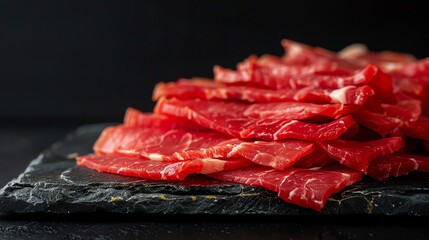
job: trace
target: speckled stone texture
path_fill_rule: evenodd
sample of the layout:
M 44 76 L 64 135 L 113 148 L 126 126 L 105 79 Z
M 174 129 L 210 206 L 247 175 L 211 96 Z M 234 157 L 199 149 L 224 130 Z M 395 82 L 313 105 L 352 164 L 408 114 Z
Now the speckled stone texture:
M 333 195 L 321 213 L 306 209 L 287 203 L 276 197 L 275 193 L 264 189 L 215 180 L 202 176 L 192 176 L 184 181 L 156 181 L 126 177 L 110 174 L 101 173 L 85 168 L 77 167 L 74 158 L 78 155 L 92 153 L 91 147 L 106 124 L 82 126 L 62 141 L 53 145 L 33 160 L 25 171 L 18 178 L 13 180 L 0 190 L 0 212 L 7 213 L 32 213 L 36 212 L 61 213 L 105 212 L 128 213 L 173 214 L 214 214 L 233 215 L 254 214 L 277 215 L 345 215 L 349 214 L 406 215 L 429 215 L 429 174 L 417 173 L 380 183 L 367 179 L 349 187 L 340 193 Z

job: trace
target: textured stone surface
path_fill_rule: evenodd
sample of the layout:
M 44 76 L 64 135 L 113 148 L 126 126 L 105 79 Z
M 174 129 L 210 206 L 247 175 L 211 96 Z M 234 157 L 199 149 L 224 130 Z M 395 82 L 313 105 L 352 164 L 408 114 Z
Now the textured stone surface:
M 427 218 L 415 217 L 402 217 L 370 216 L 358 218 L 354 217 L 328 216 L 262 216 L 258 215 L 250 216 L 227 216 L 173 215 L 167 216 L 159 215 L 147 217 L 137 214 L 84 214 L 60 216 L 52 214 L 48 216 L 39 214 L 28 216 L 29 215 L 5 218 L 0 218 L 0 239 L 33 239 L 37 240 L 44 239 L 122 239 L 214 239 L 231 240 L 244 239 L 248 240 L 259 239 L 279 240 L 288 239 L 299 239 L 303 240 L 312 239 L 351 239 L 355 240 L 360 239 L 411 239 L 415 240 L 426 239 L 429 231 Z
M 13 213 L 45 212 L 58 213 L 103 212 L 134 213 L 173 214 L 226 214 L 230 215 L 251 214 L 286 215 L 308 215 L 319 214 L 314 211 L 286 203 L 276 197 L 275 193 L 259 188 L 252 187 L 210 179 L 203 176 L 193 176 L 185 181 L 158 181 L 139 179 L 109 174 L 99 173 L 89 169 L 77 167 L 74 160 L 74 156 L 90 153 L 92 145 L 105 125 L 86 125 L 66 137 L 64 141 L 55 144 L 45 151 L 36 159 L 32 161 L 26 171 L 17 178 L 13 180 L 0 190 L 0 212 Z M 321 214 L 326 215 L 365 214 L 396 215 L 429 215 L 429 174 L 415 173 L 408 176 L 397 178 L 384 183 L 379 183 L 368 179 L 347 188 L 342 192 L 334 195 L 328 202 Z

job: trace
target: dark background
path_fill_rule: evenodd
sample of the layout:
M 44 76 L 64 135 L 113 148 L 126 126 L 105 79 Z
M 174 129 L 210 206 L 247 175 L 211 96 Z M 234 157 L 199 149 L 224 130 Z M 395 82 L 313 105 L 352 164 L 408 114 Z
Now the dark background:
M 251 54 L 284 54 L 280 44 L 281 39 L 286 38 L 334 50 L 339 50 L 351 43 L 360 42 L 367 44 L 372 50 L 392 50 L 412 53 L 421 58 L 429 56 L 429 33 L 426 19 L 427 9 L 421 4 L 405 1 L 399 4 L 392 1 L 230 1 L 225 0 L 207 1 L 156 1 L 152 0 L 132 1 L 0 1 L 0 186 L 19 174 L 33 158 L 45 148 L 82 124 L 121 121 L 126 107 L 131 106 L 150 112 L 155 104 L 151 100 L 152 89 L 158 81 L 174 81 L 179 78 L 196 76 L 211 77 L 213 64 L 231 67 Z
M 218 1 L 2 1 L 0 5 L 0 124 L 78 124 L 109 121 L 120 121 L 127 106 L 132 106 L 147 111 L 152 111 L 151 93 L 155 83 L 162 81 L 173 81 L 181 77 L 212 76 L 212 66 L 216 64 L 231 67 L 249 55 L 268 53 L 279 55 L 283 53 L 280 43 L 280 39 L 287 38 L 334 50 L 338 50 L 354 42 L 366 43 L 373 50 L 392 50 L 409 52 L 421 58 L 429 55 L 429 33 L 426 19 L 427 11 L 423 5 L 405 1 L 400 4 L 389 1 L 317 1 Z

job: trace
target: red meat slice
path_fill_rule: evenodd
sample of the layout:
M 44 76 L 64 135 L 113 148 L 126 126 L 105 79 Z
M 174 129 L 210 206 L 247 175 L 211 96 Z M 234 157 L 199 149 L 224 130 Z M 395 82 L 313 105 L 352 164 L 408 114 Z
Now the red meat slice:
M 355 74 L 339 75 L 329 71 L 335 71 L 337 65 L 333 64 L 316 64 L 305 66 L 289 65 L 285 65 L 281 67 L 274 68 L 270 68 L 258 65 L 255 61 L 250 60 L 246 60 L 237 72 L 217 66 L 214 68 L 215 80 L 219 82 L 228 83 L 250 83 L 274 89 L 285 89 L 289 88 L 296 89 L 302 88 L 308 86 L 316 86 L 326 88 L 339 88 L 354 85 L 365 85 L 371 82 L 378 71 L 378 68 L 372 65 L 368 66 L 361 71 Z
M 304 88 L 300 89 L 294 96 L 294 100 L 298 102 L 328 103 L 338 103 L 356 105 L 362 106 L 366 102 L 368 98 L 374 95 L 373 89 L 367 85 L 358 87 L 354 86 L 348 86 L 341 88 L 333 90 L 334 89 L 324 89 L 316 87 L 311 86 Z
M 375 179 L 379 181 L 384 181 L 388 180 L 390 176 L 399 177 L 397 176 L 406 175 L 411 172 L 420 169 L 429 170 L 429 157 L 425 157 L 412 155 L 400 154 L 391 154 L 380 158 L 373 160 L 368 167 L 368 175 Z
M 424 99 L 426 91 L 425 92 L 425 87 L 421 84 L 412 79 L 408 78 L 394 76 L 392 77 L 393 83 L 393 89 L 394 93 L 401 93 L 409 95 L 422 100 Z
M 320 140 L 336 139 L 348 130 L 350 127 L 355 125 L 354 119 L 350 116 L 343 117 L 328 123 L 320 124 L 315 124 L 303 122 L 295 120 L 273 119 L 258 119 L 244 118 L 239 116 L 231 117 L 240 108 L 239 105 L 232 105 L 237 107 L 226 108 L 224 103 L 219 105 L 212 102 L 196 101 L 182 101 L 175 99 L 160 99 L 155 108 L 155 112 L 165 114 L 186 118 L 202 126 L 237 138 L 260 139 L 270 141 L 290 138 L 313 141 Z
M 189 132 L 181 130 L 175 130 L 151 128 L 143 128 L 119 126 L 106 128 L 94 145 L 94 152 L 99 155 L 112 155 L 117 154 L 130 157 L 137 157 L 146 159 L 150 159 L 158 161 L 178 161 L 199 158 L 219 158 L 226 157 L 231 150 L 233 146 L 241 142 L 237 139 L 215 132 Z M 200 149 L 207 149 L 203 152 L 199 151 L 188 152 L 187 156 L 182 156 L 181 152 Z
M 243 112 L 243 116 L 257 118 L 279 118 L 293 120 L 300 120 L 309 119 L 315 117 L 321 117 L 327 119 L 336 119 L 354 112 L 357 108 L 353 106 L 340 104 L 325 104 L 325 105 L 309 103 L 289 102 L 285 102 L 281 103 L 273 103 L 255 104 L 249 105 L 245 111 Z
M 390 117 L 397 118 L 403 121 L 415 121 L 419 118 L 422 113 L 421 101 L 407 95 L 403 93 L 399 93 L 395 94 L 395 95 L 397 102 L 397 103 L 393 105 L 391 104 L 382 104 L 382 108 L 384 109 L 385 115 Z
M 406 122 L 404 126 L 401 128 L 405 135 L 411 137 L 421 139 L 428 141 L 429 141 L 429 117 L 425 116 L 421 116 L 417 121 L 414 121 Z
M 290 64 L 307 65 L 317 63 L 326 63 L 326 62 L 338 64 L 343 69 L 347 69 L 352 70 L 360 68 L 358 64 L 342 59 L 334 52 L 321 48 L 317 47 L 313 47 L 287 39 L 283 39 L 281 43 L 286 53 L 283 58 L 286 63 Z
M 336 89 L 348 86 L 355 86 L 366 85 L 370 83 L 374 78 L 379 70 L 378 68 L 372 65 L 369 65 L 359 72 L 353 75 L 343 76 L 321 75 L 311 75 L 295 78 L 293 79 L 294 85 L 300 88 L 307 86 L 316 86 L 326 88 L 332 88 Z
M 191 80 L 181 79 L 176 82 L 166 83 L 161 83 L 157 84 L 153 93 L 153 99 L 157 100 L 162 97 L 174 97 L 180 99 L 193 99 L 197 98 L 207 100 L 238 100 L 248 102 L 278 102 L 293 101 L 302 102 L 325 103 L 336 103 L 362 105 L 368 97 L 374 94 L 372 88 L 366 85 L 358 87 L 354 86 L 349 86 L 338 89 L 325 89 L 312 86 L 299 89 L 285 89 L 277 90 L 265 89 L 247 86 L 227 86 L 221 83 L 203 79 L 195 79 Z
M 250 160 L 255 163 L 266 166 L 270 166 L 276 169 L 282 170 L 293 165 L 296 161 L 314 151 L 314 144 L 309 142 L 299 141 L 292 141 L 278 142 L 262 142 L 258 141 L 254 142 L 244 142 L 234 147 L 232 155 L 239 155 L 245 158 Z
M 309 208 L 319 211 L 323 208 L 329 196 L 334 193 L 338 192 L 345 187 L 354 183 L 360 180 L 362 176 L 360 172 L 355 171 L 342 167 L 338 167 L 334 170 L 330 170 L 326 171 L 322 170 L 291 168 L 286 169 L 282 171 L 264 167 L 248 167 L 244 168 L 210 174 L 209 176 L 217 179 L 239 183 L 258 187 L 262 187 L 277 192 L 279 197 L 285 201 L 291 203 L 296 204 L 302 207 Z
M 183 118 L 175 117 L 170 115 L 166 115 L 149 113 L 144 113 L 136 109 L 132 108 L 127 108 L 124 119 L 124 125 L 132 127 L 157 128 L 174 129 L 179 129 L 191 131 L 210 131 L 206 128 L 204 128 L 190 121 Z
M 318 146 L 324 150 L 326 154 L 327 154 L 344 165 L 352 169 L 364 172 L 365 174 L 367 171 L 368 165 L 376 158 L 384 156 L 392 153 L 401 149 L 404 145 L 403 139 L 399 137 L 392 137 L 388 138 L 384 138 L 376 140 L 363 142 L 352 141 L 342 140 L 333 140 L 327 141 L 317 142 Z
M 393 63 L 403 63 L 412 62 L 417 59 L 412 55 L 398 52 L 387 51 L 377 52 L 373 52 L 369 51 L 365 45 L 361 44 L 353 44 L 349 46 L 338 52 L 338 56 L 342 59 L 344 59 L 348 61 L 353 62 L 362 66 L 365 66 L 369 64 L 373 64 L 382 67 L 388 64 Z
M 357 70 L 361 69 L 362 65 L 356 62 L 343 59 L 338 55 L 325 49 L 312 47 L 303 44 L 288 40 L 283 40 L 282 44 L 286 50 L 286 54 L 284 58 L 286 62 L 296 64 L 302 64 L 307 65 L 312 64 L 331 63 L 336 63 L 342 67 Z M 336 85 L 342 86 L 346 83 L 350 85 L 369 84 L 374 90 L 377 95 L 382 96 L 381 101 L 388 103 L 394 103 L 394 100 L 392 80 L 388 75 L 381 71 L 376 67 L 372 65 L 369 65 L 354 77 L 353 76 L 344 78 L 340 77 L 336 79 L 334 78 L 330 81 L 328 76 L 323 76 L 324 80 L 320 80 L 312 81 L 312 75 L 307 83 L 317 82 L 322 82 L 323 84 L 327 84 L 333 88 Z M 365 77 L 358 78 L 360 75 Z M 363 84 L 359 82 L 364 81 Z M 329 85 L 333 83 L 333 86 Z
M 314 150 L 314 144 L 309 142 L 289 140 L 278 142 L 263 142 L 259 141 L 251 142 L 245 142 L 216 133 L 208 133 L 188 132 L 176 130 L 132 128 L 132 127 L 117 126 L 105 129 L 98 140 L 94 147 L 94 151 L 100 155 L 119 155 L 138 158 L 149 159 L 156 161 L 183 161 L 204 158 L 213 158 L 222 159 L 243 157 L 256 163 L 279 169 L 289 167 L 302 157 L 310 153 Z
M 305 66 L 295 65 L 279 65 L 275 66 L 271 65 L 262 65 L 258 63 L 256 57 L 251 57 L 237 65 L 237 71 L 223 68 L 219 66 L 214 66 L 214 72 L 215 80 L 219 82 L 234 84 L 241 83 L 249 83 L 267 87 L 274 89 L 290 88 L 294 88 L 294 81 L 289 81 L 295 77 L 319 74 L 330 75 L 336 75 L 347 74 L 351 71 L 344 71 L 338 67 L 338 64 L 327 62 Z
M 198 173 L 206 174 L 215 172 L 240 168 L 252 165 L 250 161 L 243 159 L 232 159 L 228 160 L 210 159 L 201 159 L 189 161 L 177 162 L 161 162 L 118 156 L 99 156 L 90 155 L 77 157 L 77 164 L 89 168 L 102 172 L 113 173 L 121 175 L 158 180 L 182 180 L 187 176 L 191 174 Z
M 416 100 L 412 101 L 404 101 L 399 103 L 395 105 L 387 104 L 383 104 L 383 108 L 385 109 L 385 115 L 390 116 L 388 117 L 399 119 L 402 121 L 415 121 L 420 117 L 421 113 L 420 101 L 419 100 Z
M 402 123 L 399 119 L 393 118 L 388 117 L 383 114 L 375 113 L 364 109 L 360 109 L 360 110 L 353 114 L 353 118 L 360 124 L 376 132 L 382 136 L 386 136 L 388 134 L 392 132 L 399 127 Z
M 292 167 L 299 168 L 303 168 L 322 167 L 327 166 L 332 164 L 336 162 L 321 149 L 319 148 L 315 148 L 315 150 L 311 153 L 301 158 L 297 161 L 295 163 Z
M 423 81 L 428 79 L 427 77 L 429 74 L 429 58 L 425 58 L 417 61 L 411 62 L 400 63 L 388 64 L 384 66 L 383 65 L 383 70 L 388 73 L 397 76 L 412 78 L 421 80 L 420 83 L 428 83 L 425 81 Z
M 249 104 L 238 102 L 210 101 L 204 100 L 166 100 L 170 102 L 180 102 L 181 105 L 193 107 L 196 109 L 201 109 L 201 111 L 215 115 L 233 118 L 278 118 L 280 117 L 284 120 L 302 120 L 317 117 L 332 120 L 351 113 L 357 110 L 357 106 L 351 105 L 345 105 L 337 103 L 335 104 L 318 104 L 310 103 L 288 102 L 261 103 Z M 205 106 L 204 110 L 199 106 Z M 228 112 L 224 110 L 228 108 Z

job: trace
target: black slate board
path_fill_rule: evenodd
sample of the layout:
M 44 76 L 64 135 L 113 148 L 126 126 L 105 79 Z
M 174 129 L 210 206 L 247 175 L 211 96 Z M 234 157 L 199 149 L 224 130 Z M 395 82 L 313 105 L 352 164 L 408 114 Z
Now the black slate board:
M 229 215 L 255 214 L 274 215 L 340 215 L 357 214 L 366 215 L 370 214 L 385 215 L 429 215 L 429 174 L 415 173 L 381 183 L 368 179 L 347 188 L 343 191 L 332 196 L 321 213 L 306 209 L 284 202 L 276 197 L 275 193 L 264 189 L 210 179 L 203 176 L 194 175 L 182 182 L 172 181 L 156 181 L 126 177 L 110 174 L 101 173 L 88 169 L 76 166 L 74 159 L 77 155 L 92 153 L 91 147 L 106 124 L 84 126 L 67 136 L 65 140 L 55 144 L 39 155 L 18 178 L 13 180 L 0 190 L 0 212 L 7 213 L 36 213 L 40 212 L 57 213 L 74 213 L 97 212 L 162 214 L 206 214 Z

